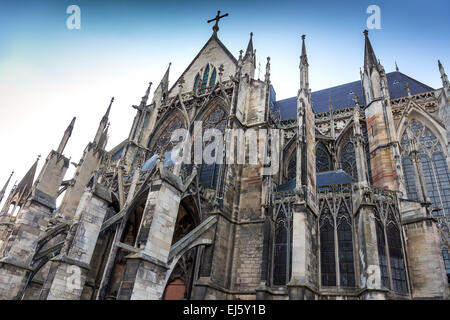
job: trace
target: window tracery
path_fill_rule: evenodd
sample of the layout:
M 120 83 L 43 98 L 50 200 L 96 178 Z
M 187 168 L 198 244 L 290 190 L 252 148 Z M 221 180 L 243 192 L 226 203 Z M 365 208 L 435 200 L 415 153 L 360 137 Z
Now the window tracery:
M 354 247 L 353 242 L 353 231 L 351 213 L 351 201 L 350 196 L 344 196 L 332 199 L 326 198 L 320 200 L 320 215 L 319 219 L 320 245 L 320 254 L 321 286 L 328 286 L 355 287 Z M 330 190 L 334 192 L 338 190 Z
M 197 74 L 194 80 L 193 92 L 194 91 L 195 92 L 199 89 L 204 89 L 208 86 L 212 86 L 214 85 L 216 81 L 217 71 L 215 67 L 213 65 L 207 64 L 203 72 L 201 71 Z M 201 93 L 205 90 L 200 90 Z
M 341 149 L 340 156 L 341 168 L 347 173 L 356 179 L 357 177 L 357 168 L 356 163 L 355 148 L 353 143 L 350 138 L 352 133 L 348 133 L 344 139 L 342 143 L 342 147 Z
M 280 214 L 277 219 L 275 225 L 274 252 L 273 280 L 273 285 L 284 285 L 287 283 L 288 265 L 287 261 L 288 255 L 288 231 L 289 229 L 288 222 L 284 214 Z
M 158 136 L 154 145 L 152 155 L 158 153 L 156 154 L 161 154 L 161 152 L 170 152 L 176 144 L 178 144 L 181 139 L 173 142 L 171 142 L 171 137 L 174 131 L 181 128 L 184 128 L 184 122 L 180 119 L 181 118 L 177 116 L 169 120 L 168 124 L 160 131 L 160 135 Z
M 433 214 L 438 220 L 441 230 L 445 230 L 448 228 L 450 211 L 450 171 L 447 164 L 445 153 L 439 140 L 431 130 L 421 122 L 415 119 L 411 119 L 407 124 L 401 139 L 401 146 L 402 162 L 408 198 L 412 200 L 418 200 L 418 189 L 420 186 L 416 184 L 414 177 L 414 172 L 419 172 L 419 168 L 414 169 L 414 159 L 412 159 L 414 152 L 418 152 L 418 164 L 422 172 L 425 185 L 426 194 L 430 201 L 433 207 Z M 448 241 L 448 236 L 444 231 L 442 235 L 443 253 L 447 274 L 450 274 L 450 263 L 447 245 Z
M 330 156 L 325 146 L 321 142 L 317 144 L 316 151 L 316 172 L 323 172 L 332 170 L 332 165 Z
M 327 203 L 328 202 L 324 201 L 323 209 L 320 219 L 320 244 L 321 278 L 321 282 L 322 286 L 336 286 L 336 271 L 335 248 L 334 221 Z
M 381 199 L 378 199 L 374 213 L 377 241 L 377 245 L 382 285 L 386 288 L 390 289 L 398 293 L 404 294 L 408 293 L 405 262 L 404 258 L 403 247 L 400 229 L 399 213 L 392 203 L 385 202 Z
M 223 108 L 217 105 L 206 117 L 202 123 L 203 135 L 207 129 L 219 129 L 223 136 L 227 123 L 227 114 Z M 220 166 L 217 162 L 217 157 L 215 162 L 211 164 L 204 163 L 200 166 L 199 171 L 200 181 L 206 186 L 210 188 L 215 188 L 217 185 L 218 177 Z M 209 141 L 204 141 L 204 149 L 207 144 L 215 143 L 215 136 Z M 212 152 L 212 156 L 218 157 L 219 155 L 215 149 Z

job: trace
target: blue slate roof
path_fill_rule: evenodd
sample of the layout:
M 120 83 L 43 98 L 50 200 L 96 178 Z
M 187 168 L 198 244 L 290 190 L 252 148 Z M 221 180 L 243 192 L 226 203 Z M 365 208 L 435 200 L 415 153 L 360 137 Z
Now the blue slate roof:
M 317 186 L 331 185 L 338 184 L 343 184 L 350 183 L 354 181 L 354 179 L 342 169 L 337 169 L 339 170 L 322 172 L 316 174 L 316 182 Z
M 337 109 L 355 105 L 353 100 L 355 92 L 363 103 L 363 94 L 361 85 L 361 81 L 355 81 L 353 82 L 333 87 L 317 91 L 311 93 L 312 103 L 314 112 L 317 113 L 324 112 L 329 110 L 329 99 L 331 98 L 333 109 Z M 408 81 L 412 95 L 416 94 L 426 92 L 434 89 L 400 72 L 397 71 L 386 74 L 391 98 L 397 98 L 407 96 L 405 85 Z M 296 110 L 297 106 L 296 97 L 293 97 L 282 100 L 276 101 L 273 106 L 276 113 L 280 110 L 282 120 L 286 120 L 296 118 Z
M 122 154 L 124 150 L 124 148 L 122 148 L 118 150 L 112 157 L 112 159 L 116 159 L 120 158 L 120 157 Z
M 316 183 L 318 187 L 325 186 L 325 185 L 344 184 L 353 182 L 355 180 L 351 176 L 341 169 L 337 169 L 339 170 L 316 173 Z M 296 183 L 296 178 L 294 178 L 278 186 L 277 191 L 286 191 L 295 189 Z
M 296 178 L 294 178 L 278 186 L 277 191 L 286 191 L 295 189 L 296 183 Z

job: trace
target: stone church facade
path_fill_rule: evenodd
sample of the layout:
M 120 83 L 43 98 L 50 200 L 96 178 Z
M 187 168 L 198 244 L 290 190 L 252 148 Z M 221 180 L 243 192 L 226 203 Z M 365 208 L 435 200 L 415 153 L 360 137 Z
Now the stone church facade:
M 37 160 L 20 182 L 5 196 L 7 182 L 0 195 L 4 202 L 0 217 L 0 299 L 6 299 L 420 299 L 444 299 L 448 298 L 450 186 L 450 85 L 442 63 L 438 64 L 443 88 L 434 89 L 396 70 L 387 74 L 376 57 L 366 31 L 364 58 L 360 81 L 314 92 L 309 89 L 309 67 L 304 35 L 299 70 L 299 90 L 295 97 L 277 101 L 270 77 L 270 61 L 267 57 L 264 79 L 255 78 L 256 56 L 251 35 L 247 47 L 236 59 L 219 39 L 217 21 L 210 38 L 170 89 L 168 83 L 170 65 L 150 100 L 151 83 L 137 106 L 129 137 L 107 152 L 108 119 L 113 99 L 92 140 L 88 143 L 72 178 L 66 180 L 65 174 L 70 164 L 64 152 L 76 119 L 70 123 L 57 149 L 50 152 L 36 179 Z M 177 129 L 186 128 L 192 136 L 201 135 L 193 126 L 199 120 L 205 130 L 269 130 L 268 139 L 257 139 L 279 163 L 278 170 L 269 175 L 263 174 L 265 163 L 252 164 L 219 162 L 210 164 L 182 164 L 171 162 L 171 135 Z M 279 152 L 275 152 L 271 144 L 278 136 Z

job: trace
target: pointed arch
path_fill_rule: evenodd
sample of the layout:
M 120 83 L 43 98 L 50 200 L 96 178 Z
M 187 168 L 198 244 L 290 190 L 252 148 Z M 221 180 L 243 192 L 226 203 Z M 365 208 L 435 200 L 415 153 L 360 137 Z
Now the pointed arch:
M 200 73 L 198 73 L 195 78 L 194 83 L 193 91 L 196 92 L 200 85 Z
M 296 163 L 296 138 L 295 140 L 296 135 L 294 134 L 283 148 L 282 157 L 283 157 L 282 162 L 283 166 L 282 167 L 282 176 L 283 180 L 288 181 L 296 177 L 296 173 L 292 171 L 292 166 L 297 164 Z M 291 171 L 289 170 L 291 167 Z
M 389 276 L 387 259 L 386 252 L 386 243 L 385 236 L 384 225 L 379 214 L 377 209 L 375 207 L 373 214 L 374 214 L 377 242 L 377 247 L 379 262 L 382 284 L 386 288 L 390 288 L 389 281 Z
M 351 216 L 345 203 L 343 198 L 340 203 L 337 219 L 337 230 L 339 261 L 340 285 L 344 287 L 355 287 L 355 271 L 354 266 L 353 245 L 352 222 Z
M 336 286 L 337 281 L 336 278 L 336 266 L 335 247 L 335 243 L 334 220 L 329 206 L 327 200 L 323 200 L 321 214 L 319 220 L 320 248 L 320 256 L 321 278 L 321 286 Z
M 168 112 L 166 116 L 159 120 L 159 123 L 157 128 L 151 136 L 149 140 L 148 149 L 150 149 L 152 155 L 157 153 L 160 154 L 164 149 L 166 153 L 167 152 L 171 151 L 174 145 L 174 143 L 170 141 L 172 133 L 176 130 L 187 127 L 186 120 L 181 116 L 181 112 Z
M 320 172 L 331 171 L 333 168 L 331 158 L 331 156 L 327 149 L 323 143 L 319 141 L 316 145 L 316 173 Z
M 190 127 L 190 133 L 192 137 L 194 133 L 194 123 L 197 121 L 201 122 L 202 126 L 202 137 L 207 129 L 214 129 L 221 133 L 223 138 L 227 124 L 227 121 L 229 113 L 229 109 L 225 101 L 220 97 L 215 97 L 204 106 L 195 117 Z M 220 149 L 224 148 L 219 145 L 224 141 L 216 141 L 217 136 L 214 136 L 211 141 L 203 141 L 205 147 L 211 144 L 215 144 L 216 148 L 211 151 L 216 158 L 216 159 L 212 164 L 202 163 L 198 168 L 198 175 L 202 184 L 209 188 L 216 188 L 220 178 L 221 159 L 219 157 L 223 156 L 223 151 L 221 155 Z M 194 163 L 194 148 L 192 144 L 191 149 L 191 163 Z M 192 164 L 190 165 L 185 165 L 184 170 L 189 173 L 192 169 Z
M 353 130 L 349 130 L 343 138 L 339 146 L 338 150 L 340 165 L 342 169 L 354 178 L 357 179 L 358 175 L 356 161 L 355 147 L 353 142 L 351 138 Z
M 424 110 L 411 101 L 398 124 L 397 125 L 397 136 L 400 141 L 405 132 L 409 122 L 414 120 L 420 122 L 428 128 L 436 137 L 443 146 L 447 145 L 447 137 L 445 129 L 443 126 Z M 448 155 L 446 150 L 444 150 L 444 154 Z
M 401 140 L 402 161 L 407 189 L 407 195 L 409 199 L 418 200 L 417 189 L 421 187 L 408 173 L 413 172 L 413 162 L 410 153 L 413 151 L 418 152 L 418 160 L 420 160 L 421 171 L 422 171 L 427 195 L 430 199 L 433 206 L 442 209 L 435 211 L 435 216 L 450 215 L 450 171 L 447 164 L 445 152 L 446 148 L 444 148 L 438 136 L 426 124 L 415 118 L 411 118 L 405 125 Z
M 280 211 L 277 216 L 275 223 L 274 250 L 273 275 L 273 285 L 285 285 L 288 280 L 288 240 L 289 226 L 287 218 L 284 211 Z
M 407 286 L 406 273 L 403 255 L 403 250 L 400 232 L 400 230 L 397 224 L 389 222 L 386 227 L 386 232 L 389 249 L 389 257 L 391 269 L 391 276 L 392 280 L 393 290 L 398 293 L 407 293 L 408 291 Z
M 203 74 L 203 76 L 201 84 L 201 89 L 206 88 L 208 81 L 210 69 L 210 65 L 208 63 Z
M 214 68 L 210 78 L 209 85 L 209 86 L 213 86 L 215 84 L 216 78 L 216 68 Z

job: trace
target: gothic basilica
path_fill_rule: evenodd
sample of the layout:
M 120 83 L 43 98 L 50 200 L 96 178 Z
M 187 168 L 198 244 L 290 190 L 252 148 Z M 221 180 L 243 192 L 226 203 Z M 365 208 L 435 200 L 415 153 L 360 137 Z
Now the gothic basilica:
M 236 58 L 219 39 L 218 13 L 211 36 L 174 84 L 169 88 L 169 67 L 156 88 L 149 86 L 139 104 L 133 106 L 136 114 L 128 136 L 118 145 L 107 148 L 111 102 L 91 141 L 87 144 L 73 177 L 64 177 L 70 160 L 63 154 L 75 124 L 75 117 L 64 133 L 60 144 L 48 154 L 41 171 L 36 173 L 39 158 L 20 181 L 6 194 L 7 181 L 0 194 L 0 299 L 124 300 L 133 299 L 269 299 L 273 300 L 368 299 L 447 299 L 449 295 L 450 135 L 450 82 L 440 61 L 434 73 L 442 79 L 442 88 L 434 89 L 396 70 L 387 73 L 375 54 L 368 33 L 364 31 L 365 47 L 359 80 L 315 92 L 310 91 L 306 38 L 302 35 L 298 91 L 292 99 L 276 100 L 276 83 L 271 83 L 269 57 L 263 79 L 255 78 L 256 56 L 251 33 L 246 49 Z M 213 163 L 183 164 L 171 161 L 171 134 L 182 127 L 195 136 L 194 122 L 201 122 L 204 130 L 267 130 L 269 139 L 258 141 L 279 164 L 274 174 L 263 174 L 266 164 L 232 163 L 217 161 Z M 270 148 L 277 132 L 279 153 Z M 228 150 L 216 153 L 216 158 L 224 157 Z

